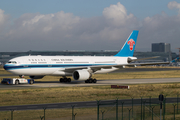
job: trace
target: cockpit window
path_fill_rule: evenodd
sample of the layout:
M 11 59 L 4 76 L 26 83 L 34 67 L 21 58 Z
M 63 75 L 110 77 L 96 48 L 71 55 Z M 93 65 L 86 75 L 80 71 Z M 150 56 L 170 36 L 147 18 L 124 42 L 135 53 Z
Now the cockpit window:
M 7 63 L 12 64 L 17 64 L 17 62 L 15 61 L 10 61 Z

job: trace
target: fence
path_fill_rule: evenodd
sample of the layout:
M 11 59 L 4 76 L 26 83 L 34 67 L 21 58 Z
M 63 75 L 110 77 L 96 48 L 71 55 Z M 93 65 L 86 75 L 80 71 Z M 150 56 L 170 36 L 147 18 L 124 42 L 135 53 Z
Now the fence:
M 58 108 L 56 104 L 51 104 L 51 107 L 49 107 L 44 104 L 44 108 L 43 105 L 39 108 L 35 105 L 31 106 L 26 106 L 28 107 L 23 110 L 13 109 L 9 109 L 8 110 L 8 106 L 0 107 L 0 120 L 60 120 L 86 120 L 139 120 L 160 120 L 158 119 L 167 120 L 176 120 L 180 119 L 179 102 L 179 96 L 178 94 L 176 98 L 165 98 L 163 102 L 162 103 L 162 109 L 160 109 L 161 105 L 158 99 L 159 98 L 150 98 L 152 97 L 145 98 L 141 97 L 140 99 L 134 99 L 133 97 L 130 99 L 124 99 L 119 100 L 118 98 L 114 100 L 101 100 L 89 102 L 83 102 L 83 106 L 81 102 L 67 103 L 61 104 L 61 109 L 59 106 Z M 9 108 L 13 108 L 12 106 Z

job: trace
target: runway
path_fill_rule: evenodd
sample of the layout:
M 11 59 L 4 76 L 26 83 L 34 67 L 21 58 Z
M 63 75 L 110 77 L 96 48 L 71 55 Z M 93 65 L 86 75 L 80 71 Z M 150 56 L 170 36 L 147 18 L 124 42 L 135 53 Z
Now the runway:
M 0 83 L 0 89 L 14 89 L 29 88 L 54 87 L 87 87 L 92 86 L 109 85 L 123 85 L 140 84 L 144 84 L 161 83 L 176 83 L 180 82 L 180 78 L 156 78 L 152 79 L 119 79 L 113 80 L 115 79 L 109 80 L 97 80 L 97 83 L 86 83 L 83 81 L 73 81 L 70 83 L 61 83 L 58 81 L 43 81 L 43 78 L 42 81 L 34 81 L 36 82 L 32 85 L 28 84 L 12 85 L 1 85 Z M 180 68 L 178 67 L 176 68 L 128 68 L 120 69 L 116 71 L 112 72 L 114 73 L 125 72 L 134 72 L 151 71 L 159 71 L 176 70 L 180 70 Z M 2 77 L 15 76 L 19 77 L 19 76 L 11 74 L 1 74 L 0 76 Z
M 180 78 L 155 78 L 153 79 L 124 79 L 108 80 L 98 80 L 97 83 L 86 83 L 83 81 L 73 81 L 70 83 L 61 83 L 58 81 L 43 81 L 39 82 L 39 81 L 34 83 L 33 85 L 27 84 L 11 85 L 4 85 L 0 84 L 0 89 L 13 89 L 30 88 L 37 88 L 54 87 L 87 87 L 94 86 L 111 85 L 124 85 L 141 84 L 145 84 L 162 83 L 178 83 L 180 82 Z

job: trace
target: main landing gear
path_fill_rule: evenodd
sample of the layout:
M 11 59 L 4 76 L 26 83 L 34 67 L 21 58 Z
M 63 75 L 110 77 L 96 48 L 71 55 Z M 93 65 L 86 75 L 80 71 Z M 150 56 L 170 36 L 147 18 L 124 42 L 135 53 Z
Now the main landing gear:
M 85 83 L 96 83 L 98 81 L 95 79 L 90 78 L 90 79 L 85 80 Z
M 61 84 L 62 82 L 66 83 L 70 83 L 71 82 L 71 78 L 69 78 L 63 77 L 65 78 L 60 78 L 59 82 L 60 80 Z
M 69 78 L 63 77 L 65 78 L 60 78 L 59 82 L 62 83 L 70 83 L 71 82 L 71 78 Z M 85 79 L 85 83 L 96 83 L 98 81 L 95 79 L 90 78 L 86 80 Z

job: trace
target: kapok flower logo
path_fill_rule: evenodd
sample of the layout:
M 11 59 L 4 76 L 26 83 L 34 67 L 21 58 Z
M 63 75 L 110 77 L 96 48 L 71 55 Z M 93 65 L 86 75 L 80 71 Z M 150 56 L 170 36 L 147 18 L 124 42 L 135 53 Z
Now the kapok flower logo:
M 132 52 L 133 49 L 133 45 L 135 45 L 135 41 L 132 39 L 130 39 L 127 44 L 129 44 L 129 47 Z

